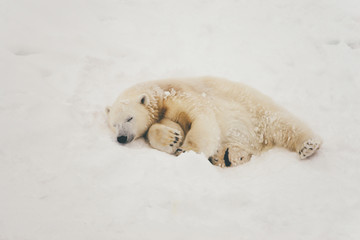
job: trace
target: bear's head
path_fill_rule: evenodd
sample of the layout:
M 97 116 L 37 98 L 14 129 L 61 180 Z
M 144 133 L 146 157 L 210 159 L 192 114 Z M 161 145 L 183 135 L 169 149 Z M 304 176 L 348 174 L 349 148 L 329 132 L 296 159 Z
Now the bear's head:
M 108 118 L 108 124 L 112 131 L 116 134 L 116 138 L 119 143 L 124 144 L 129 143 L 135 139 L 143 136 L 151 125 L 151 114 L 149 110 L 150 99 L 148 95 L 144 93 L 136 96 L 120 96 L 111 107 L 107 107 L 106 111 Z

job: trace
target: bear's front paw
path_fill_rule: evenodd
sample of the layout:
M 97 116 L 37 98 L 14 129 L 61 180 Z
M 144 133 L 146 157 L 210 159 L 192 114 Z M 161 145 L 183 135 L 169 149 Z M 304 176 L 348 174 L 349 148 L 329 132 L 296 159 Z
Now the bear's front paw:
M 308 139 L 310 140 L 305 141 L 302 146 L 298 153 L 300 158 L 301 159 L 305 159 L 311 156 L 320 148 L 321 142 L 320 140 Z
M 181 132 L 173 128 L 158 124 L 159 125 L 155 125 L 149 129 L 148 137 L 150 145 L 158 150 L 172 154 L 174 154 L 181 144 L 183 139 Z
M 183 138 L 180 133 L 179 131 L 173 129 L 169 129 L 167 138 L 164 136 L 165 147 L 167 145 L 169 146 L 171 150 L 170 149 L 169 153 L 176 153 L 177 149 L 178 149 L 182 142 Z
M 169 128 L 165 131 L 163 131 L 161 138 L 159 141 L 161 144 L 163 148 L 161 150 L 168 153 L 172 154 L 176 153 L 178 149 L 181 144 L 183 139 L 181 135 L 180 136 L 180 132 L 174 129 Z

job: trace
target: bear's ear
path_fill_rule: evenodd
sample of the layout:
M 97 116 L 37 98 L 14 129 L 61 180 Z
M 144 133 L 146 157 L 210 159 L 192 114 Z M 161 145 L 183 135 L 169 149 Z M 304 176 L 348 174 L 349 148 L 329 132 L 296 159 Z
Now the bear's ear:
M 105 113 L 108 115 L 110 113 L 111 107 L 109 106 L 108 105 L 105 109 Z
M 149 98 L 147 94 L 142 94 L 139 99 L 141 99 L 139 101 L 142 105 L 146 105 L 146 107 L 149 103 Z

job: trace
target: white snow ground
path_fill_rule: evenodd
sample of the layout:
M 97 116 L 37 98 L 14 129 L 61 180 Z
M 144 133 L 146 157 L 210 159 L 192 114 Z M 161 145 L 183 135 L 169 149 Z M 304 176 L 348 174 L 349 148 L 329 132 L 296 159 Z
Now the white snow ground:
M 144 0 L 72 0 L 52 1 L 0 0 L 0 240 L 9 240 L 190 239 L 319 239 L 323 240 L 360 239 L 360 142 L 358 137 L 360 121 L 360 2 L 356 0 L 252 0 L 204 0 L 200 1 Z M 142 139 L 127 146 L 120 146 L 107 128 L 103 109 L 125 88 L 140 81 L 170 77 L 196 76 L 215 75 L 246 83 L 271 96 L 278 102 L 307 122 L 325 141 L 319 153 L 310 160 L 299 161 L 296 154 L 282 149 L 274 149 L 237 168 L 223 169 L 212 166 L 203 156 L 190 153 L 177 158 L 150 148 Z

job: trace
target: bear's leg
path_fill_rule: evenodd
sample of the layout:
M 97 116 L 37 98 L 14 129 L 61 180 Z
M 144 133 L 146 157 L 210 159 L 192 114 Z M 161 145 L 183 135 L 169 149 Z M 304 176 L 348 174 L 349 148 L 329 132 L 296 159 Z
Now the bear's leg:
M 300 159 L 304 159 L 309 157 L 315 153 L 319 149 L 322 142 L 320 138 L 314 134 L 310 128 L 296 118 L 286 114 L 284 118 L 280 118 L 273 123 L 272 137 L 276 145 L 284 147 L 291 151 L 295 152 L 299 154 Z
M 247 162 L 250 161 L 252 154 L 242 149 L 240 146 L 232 145 L 227 144 L 223 146 L 218 150 L 216 154 L 210 157 L 209 160 L 212 164 L 221 167 L 231 167 L 239 165 Z
M 181 144 L 184 137 L 184 132 L 180 125 L 168 119 L 163 119 L 158 123 L 156 123 L 151 126 L 148 131 L 147 136 L 149 142 L 152 147 L 161 151 L 169 153 L 174 154 Z
M 177 156 L 183 152 L 188 151 L 193 151 L 197 153 L 203 153 L 207 158 L 215 154 L 219 146 L 220 142 L 220 137 L 221 133 L 215 117 L 210 115 L 203 116 L 199 116 L 192 122 L 190 130 L 188 132 L 182 145 L 176 152 Z

